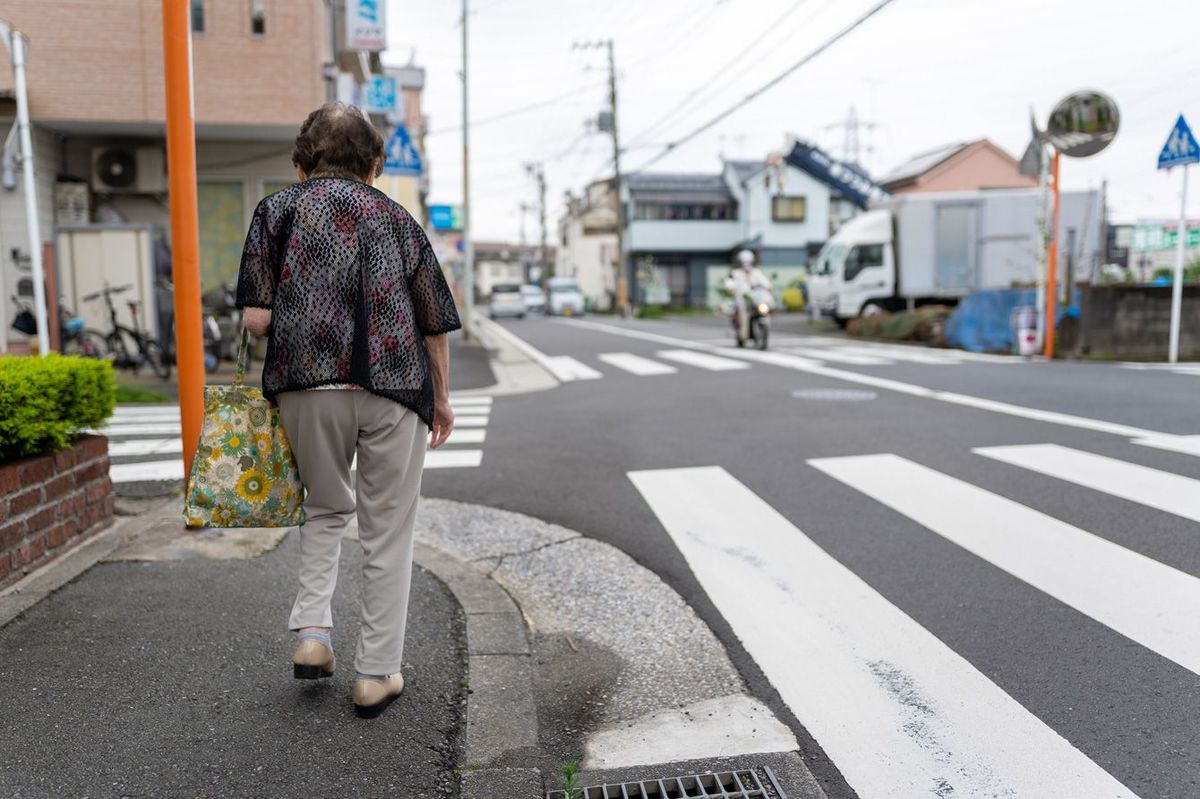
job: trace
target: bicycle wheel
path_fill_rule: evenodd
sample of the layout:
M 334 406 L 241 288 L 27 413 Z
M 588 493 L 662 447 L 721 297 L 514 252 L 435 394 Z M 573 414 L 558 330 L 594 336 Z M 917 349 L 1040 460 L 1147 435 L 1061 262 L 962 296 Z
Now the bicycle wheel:
M 163 349 L 157 341 L 147 340 L 142 343 L 141 355 L 144 363 L 148 363 L 157 376 L 164 380 L 169 378 L 171 373 L 171 367 Z
M 81 331 L 65 339 L 62 346 L 63 354 L 100 359 L 107 357 L 107 350 L 106 341 L 103 335 L 93 330 Z
M 105 339 L 106 351 L 115 368 L 136 370 L 137 360 L 130 357 L 130 350 L 126 343 L 124 335 L 119 331 L 112 331 Z

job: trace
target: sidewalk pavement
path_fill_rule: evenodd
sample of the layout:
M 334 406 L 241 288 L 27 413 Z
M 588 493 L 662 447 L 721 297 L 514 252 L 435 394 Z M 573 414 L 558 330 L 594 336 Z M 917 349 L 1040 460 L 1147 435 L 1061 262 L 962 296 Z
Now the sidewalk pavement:
M 800 757 L 793 732 L 747 691 L 719 641 L 675 591 L 615 547 L 521 514 L 460 502 L 425 498 L 419 515 L 404 694 L 378 721 L 359 721 L 350 710 L 349 691 L 361 557 L 357 546 L 346 545 L 335 609 L 335 647 L 342 657 L 337 676 L 316 685 L 292 680 L 286 618 L 294 586 L 296 536 L 288 530 L 187 531 L 179 525 L 178 498 L 122 501 L 123 519 L 112 529 L 0 595 L 0 685 L 9 722 L 0 731 L 0 796 L 461 796 L 465 799 L 531 799 L 559 787 L 554 775 L 569 761 L 582 765 L 583 785 L 769 766 L 790 799 L 826 796 Z M 503 342 L 489 341 L 497 356 L 497 394 L 553 385 L 531 372 Z

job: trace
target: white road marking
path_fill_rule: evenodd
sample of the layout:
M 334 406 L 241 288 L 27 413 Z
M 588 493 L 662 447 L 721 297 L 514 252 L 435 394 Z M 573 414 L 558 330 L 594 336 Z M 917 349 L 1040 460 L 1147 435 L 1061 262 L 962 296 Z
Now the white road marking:
M 486 436 L 486 430 L 482 429 L 460 429 L 456 426 L 452 431 L 447 441 L 447 445 L 468 444 L 481 444 L 485 442 Z
M 1177 515 L 1200 523 L 1200 480 L 1054 444 L 1038 444 L 977 448 L 972 451 L 981 455 Z
M 157 454 L 181 454 L 183 450 L 181 438 L 169 438 L 145 439 L 141 440 L 135 439 L 109 442 L 108 453 L 110 457 L 115 458 L 143 456 Z
M 134 463 L 111 464 L 109 473 L 111 480 L 115 484 L 149 481 L 182 480 L 184 476 L 184 465 L 181 457 L 169 460 Z
M 569 356 L 545 356 L 545 365 L 561 383 L 579 380 L 598 379 L 603 377 L 602 373 Z
M 1079 797 L 1134 797 L 1126 788 L 964 659 L 827 553 L 760 498 L 719 467 L 633 472 L 629 475 L 685 557 L 702 586 L 785 701 L 863 799 L 930 796 Z
M 660 710 L 631 723 L 623 721 L 594 731 L 586 737 L 583 769 L 620 768 L 669 762 L 791 751 L 799 747 L 792 732 L 757 700 L 744 694 L 734 694 L 693 703 L 683 708 Z
M 750 368 L 749 364 L 742 362 L 690 350 L 680 350 L 662 350 L 657 353 L 659 357 L 692 366 L 712 371 L 730 371 Z
M 472 468 L 480 466 L 483 454 L 482 450 L 445 450 L 439 449 L 426 452 L 424 469 L 461 468 Z
M 1200 435 L 1161 435 L 1147 438 L 1134 439 L 1132 443 L 1168 451 L 1186 454 L 1200 457 Z
M 181 424 L 177 421 L 173 423 L 124 423 L 108 426 L 94 432 L 104 436 L 114 437 L 140 435 L 150 435 L 161 436 L 172 435 L 177 436 L 181 435 Z
M 1196 620 L 1200 615 L 1200 579 L 1023 505 L 893 454 L 810 460 L 815 467 L 898 512 L 1058 600 L 1193 672 L 1200 674 L 1200 635 L 1196 635 Z
M 785 354 L 728 348 L 720 349 L 697 344 L 691 341 L 638 330 L 626 329 L 607 324 L 577 320 L 555 320 L 565 324 L 584 326 L 607 333 L 725 355 L 736 358 L 766 363 L 846 382 L 876 387 L 916 396 L 972 407 L 982 410 L 1064 426 L 1101 432 L 1134 439 L 1152 439 L 1160 443 L 1181 437 L 1174 434 L 1063 413 L 1049 411 L 932 389 L 926 387 L 885 378 L 827 367 L 810 359 Z M 1180 449 L 1191 454 L 1200 454 L 1189 449 Z
M 599 360 L 623 370 L 639 376 L 647 376 L 671 374 L 678 373 L 676 368 L 659 362 L 630 353 L 604 353 L 597 356 Z
M 179 425 L 181 416 L 177 410 L 173 412 L 156 412 L 133 415 L 129 414 L 114 414 L 108 421 L 109 426 L 119 427 L 147 423 L 173 423 Z
M 493 398 L 484 396 L 476 397 L 456 397 L 451 394 L 451 405 L 455 410 L 462 409 L 464 410 L 476 408 L 481 409 L 487 409 L 491 407 Z
M 490 417 L 486 415 L 476 415 L 456 414 L 455 419 L 455 428 L 479 428 L 486 427 Z
M 865 350 L 856 351 L 849 348 L 835 347 L 818 348 L 812 347 L 788 347 L 787 351 L 813 360 L 841 362 L 853 365 L 890 365 L 894 363 L 891 359 L 878 357 Z

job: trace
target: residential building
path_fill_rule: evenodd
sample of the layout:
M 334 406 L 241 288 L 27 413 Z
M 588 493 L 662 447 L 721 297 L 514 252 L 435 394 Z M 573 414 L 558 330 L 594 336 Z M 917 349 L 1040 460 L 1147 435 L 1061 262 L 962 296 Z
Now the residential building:
M 763 269 L 779 291 L 805 273 L 808 262 L 840 222 L 865 207 L 872 197 L 884 194 L 866 175 L 841 164 L 812 146 L 796 140 L 787 154 L 775 154 L 762 161 L 726 160 L 717 174 L 636 174 L 628 176 L 623 183 L 627 213 L 626 251 L 634 266 L 635 296 L 638 302 L 696 307 L 718 305 L 725 276 L 738 249 L 754 250 Z
M 617 204 L 612 179 L 607 179 L 594 182 L 587 186 L 581 196 L 568 195 L 566 211 L 559 221 L 559 246 L 555 263 L 555 275 L 575 277 L 590 308 L 603 312 L 613 309 L 616 298 L 618 269 Z
M 66 306 L 84 316 L 90 327 L 107 328 L 107 315 L 102 306 L 82 301 L 83 289 L 103 281 L 139 283 L 135 292 L 153 331 L 155 287 L 145 285 L 147 276 L 169 276 L 169 199 L 167 194 L 161 4 L 158 0 L 112 0 L 90 3 L 67 0 L 0 0 L 0 15 L 30 37 L 27 82 L 34 137 L 41 228 L 48 269 L 85 270 L 79 281 L 62 274 L 57 284 Z M 297 179 L 289 155 L 300 124 L 310 111 L 330 99 L 353 100 L 355 89 L 381 68 L 377 54 L 346 44 L 347 15 L 359 6 L 352 0 L 191 0 L 192 41 L 202 287 L 207 290 L 235 280 L 247 224 L 259 199 Z M 0 189 L 0 349 L 23 350 L 28 341 L 9 327 L 15 309 L 9 296 L 32 297 L 22 188 L 19 178 Z M 0 58 L 0 142 L 6 137 L 15 116 L 11 72 Z M 420 120 L 419 81 L 403 83 L 407 112 Z M 117 259 L 108 249 L 113 239 L 133 237 Z M 118 308 L 124 322 L 132 321 L 123 303 Z
M 973 141 L 950 144 L 916 155 L 897 167 L 879 182 L 890 193 L 964 191 L 970 190 L 1037 187 L 1038 181 L 1019 172 L 1018 160 L 986 138 Z

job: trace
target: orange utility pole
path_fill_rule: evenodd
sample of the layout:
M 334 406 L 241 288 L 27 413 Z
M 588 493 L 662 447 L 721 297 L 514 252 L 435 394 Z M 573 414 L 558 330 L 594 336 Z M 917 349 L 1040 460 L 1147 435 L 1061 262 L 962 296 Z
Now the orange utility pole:
M 1044 356 L 1053 359 L 1055 352 L 1055 330 L 1057 295 L 1057 261 L 1059 238 L 1060 198 L 1060 154 L 1056 148 L 1052 156 L 1051 169 L 1053 208 L 1052 215 L 1050 245 L 1048 249 L 1048 260 L 1045 315 Z
M 185 486 L 198 445 L 203 415 L 203 396 L 205 383 L 199 261 L 198 216 L 191 41 L 188 0 L 162 0 L 167 147 L 174 292 L 176 364 L 178 369 Z

